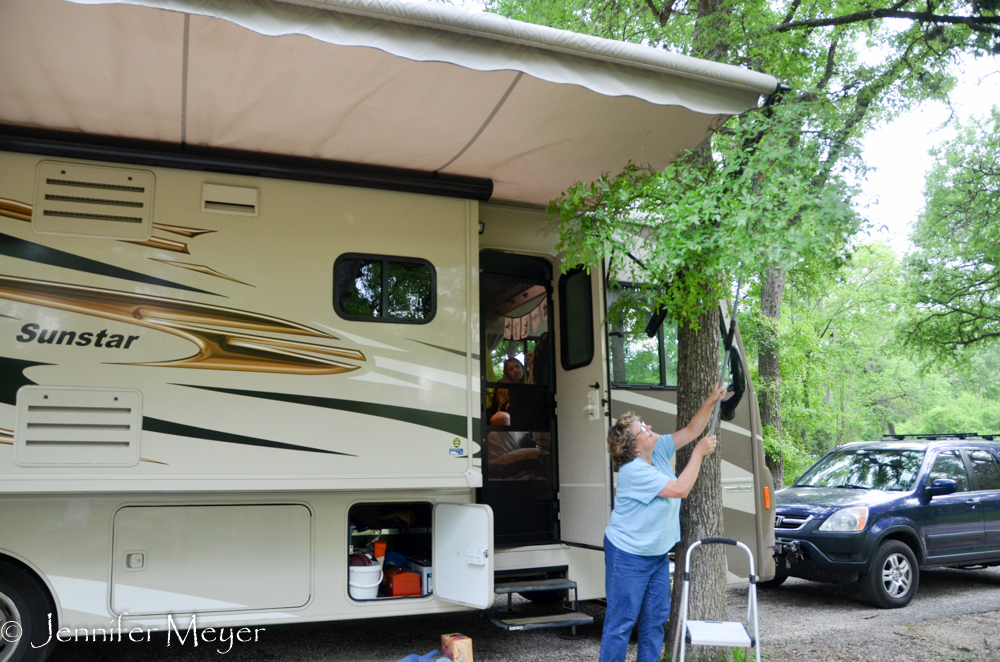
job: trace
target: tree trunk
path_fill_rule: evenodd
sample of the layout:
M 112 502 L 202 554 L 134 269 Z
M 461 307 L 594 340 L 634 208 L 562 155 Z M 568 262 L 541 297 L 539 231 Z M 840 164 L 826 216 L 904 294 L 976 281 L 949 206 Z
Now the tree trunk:
M 786 272 L 771 267 L 762 278 L 761 297 L 761 306 L 764 322 L 758 353 L 758 397 L 762 427 L 770 426 L 779 437 L 782 435 L 781 404 L 781 378 L 779 346 L 779 327 L 781 302 L 786 280 Z M 774 481 L 775 489 L 784 488 L 784 458 L 779 454 L 775 456 L 767 454 L 765 459 Z
M 624 338 L 623 332 L 619 329 L 614 329 L 609 338 L 610 342 L 612 358 L 612 382 L 620 384 L 628 383 L 625 365 Z
M 688 546 L 702 538 L 723 536 L 721 444 L 716 451 L 703 461 L 699 477 L 688 497 L 682 500 L 680 509 L 681 541 L 676 548 L 676 572 L 672 587 L 671 616 L 668 626 L 666 644 L 672 648 L 680 610 L 684 561 Z M 697 330 L 685 325 L 678 329 L 678 402 L 677 427 L 681 428 L 691 420 L 718 381 L 719 375 L 719 321 L 717 308 L 699 317 Z M 693 552 L 692 559 L 688 618 L 694 620 L 727 621 L 726 590 L 727 565 L 723 545 L 712 545 L 698 548 Z M 689 650 L 686 659 L 696 662 L 716 661 L 723 652 L 719 649 L 698 648 Z M 687 465 L 695 442 L 677 451 L 675 466 L 678 473 Z

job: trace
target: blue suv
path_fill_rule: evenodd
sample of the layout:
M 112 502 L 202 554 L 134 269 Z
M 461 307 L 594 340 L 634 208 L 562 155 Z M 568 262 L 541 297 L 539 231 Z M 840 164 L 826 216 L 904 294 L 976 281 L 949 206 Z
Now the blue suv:
M 918 589 L 920 568 L 945 566 L 962 568 L 1000 565 L 1000 444 L 985 436 L 973 439 L 961 434 L 853 443 L 841 446 L 824 456 L 788 488 L 776 493 L 775 552 L 777 575 L 769 584 L 777 586 L 789 576 L 824 582 L 859 582 L 868 598 L 879 608 L 898 608 L 909 604 Z

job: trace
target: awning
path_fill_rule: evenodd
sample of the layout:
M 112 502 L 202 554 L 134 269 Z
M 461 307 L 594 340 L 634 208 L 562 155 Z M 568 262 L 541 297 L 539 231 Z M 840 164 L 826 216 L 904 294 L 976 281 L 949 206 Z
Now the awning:
M 492 179 L 495 199 L 543 205 L 574 183 L 619 170 L 629 161 L 662 169 L 682 150 L 697 145 L 718 122 L 757 104 L 778 85 L 771 76 L 649 48 L 571 33 L 435 3 L 392 0 L 2 0 L 0 10 L 0 124 L 400 168 Z

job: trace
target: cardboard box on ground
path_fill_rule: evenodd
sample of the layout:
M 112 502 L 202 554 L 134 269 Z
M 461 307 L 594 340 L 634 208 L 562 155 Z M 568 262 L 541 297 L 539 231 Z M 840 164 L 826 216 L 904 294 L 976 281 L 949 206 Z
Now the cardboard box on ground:
M 472 639 L 459 633 L 441 634 L 441 652 L 450 660 L 454 662 L 473 662 L 473 654 Z

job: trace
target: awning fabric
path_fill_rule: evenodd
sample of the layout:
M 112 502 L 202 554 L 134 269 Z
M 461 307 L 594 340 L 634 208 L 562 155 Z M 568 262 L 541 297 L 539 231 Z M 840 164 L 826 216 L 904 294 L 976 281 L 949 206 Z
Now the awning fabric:
M 778 85 L 771 76 L 649 48 L 576 34 L 430 2 L 380 0 L 2 0 L 0 8 L 0 124 L 350 162 L 487 178 L 494 182 L 494 199 L 543 205 L 577 181 L 591 180 L 605 172 L 617 172 L 629 161 L 662 169 L 682 150 L 697 145 L 720 120 L 754 106 Z

